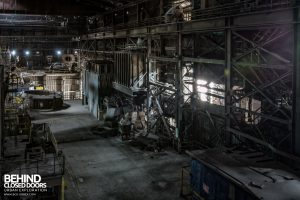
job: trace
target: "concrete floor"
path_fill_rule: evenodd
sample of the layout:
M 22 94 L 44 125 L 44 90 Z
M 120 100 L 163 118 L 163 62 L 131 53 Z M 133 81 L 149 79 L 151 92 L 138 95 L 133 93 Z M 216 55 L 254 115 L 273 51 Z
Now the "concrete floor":
M 164 150 L 158 153 L 148 151 L 144 151 L 132 146 L 127 142 L 122 142 L 119 137 L 104 138 L 93 134 L 90 130 L 90 128 L 102 123 L 90 115 L 86 106 L 82 106 L 80 101 L 67 102 L 71 107 L 60 111 L 32 113 L 36 119 L 35 122 L 49 122 L 51 125 L 51 129 L 59 143 L 59 148 L 62 149 L 65 155 L 67 164 L 66 177 L 67 185 L 65 193 L 66 199 L 73 200 L 79 199 L 90 200 L 167 200 L 179 200 L 181 167 L 187 164 L 189 160 L 188 156 L 178 154 L 172 150 Z

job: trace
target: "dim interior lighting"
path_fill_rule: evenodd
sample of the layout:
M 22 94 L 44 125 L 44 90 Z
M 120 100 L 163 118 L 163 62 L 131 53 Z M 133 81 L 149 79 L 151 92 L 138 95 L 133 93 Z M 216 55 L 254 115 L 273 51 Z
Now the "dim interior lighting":
M 56 53 L 57 55 L 61 55 L 63 53 L 59 50 L 57 50 Z
M 25 53 L 25 55 L 29 56 L 30 55 L 30 51 L 26 50 Z
M 38 51 L 35 53 L 38 55 L 41 53 Z
M 15 56 L 16 54 L 16 50 L 13 50 L 11 53 L 12 56 Z

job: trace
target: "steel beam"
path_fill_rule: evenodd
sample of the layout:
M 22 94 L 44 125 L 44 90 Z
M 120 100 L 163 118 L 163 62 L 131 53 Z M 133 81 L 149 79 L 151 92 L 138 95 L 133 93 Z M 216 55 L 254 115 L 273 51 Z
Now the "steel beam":
M 274 42 L 279 39 L 286 36 L 290 33 L 290 30 L 289 30 L 287 31 L 286 31 L 274 37 L 273 37 L 267 41 L 262 44 L 259 45 L 262 47 L 263 47 L 273 42 Z M 254 45 L 253 48 L 252 48 L 246 52 L 233 59 L 235 61 L 237 61 L 251 53 L 259 48 L 260 47 L 256 44 L 251 43 Z
M 278 82 L 279 82 L 286 78 L 290 76 L 292 72 L 290 71 L 289 71 L 285 73 L 276 79 L 268 83 L 266 83 L 258 87 L 258 89 L 262 91 L 272 86 Z M 259 92 L 256 90 L 254 90 L 233 101 L 233 103 L 237 102 L 243 99 L 244 98 L 248 97 L 257 93 Z
M 235 35 L 246 41 L 252 45 L 256 48 L 257 48 L 265 52 L 266 53 L 267 53 L 278 60 L 284 62 L 282 63 L 286 63 L 288 64 L 292 61 L 286 59 L 279 55 L 278 54 L 266 49 L 261 45 L 259 45 L 250 40 L 245 37 L 241 35 L 236 32 L 234 32 L 234 36 Z
M 182 139 L 183 137 L 181 132 L 182 130 L 181 123 L 182 125 L 182 114 L 183 116 L 182 110 L 183 102 L 183 98 L 181 98 L 183 95 L 183 82 L 182 71 L 183 67 L 182 54 L 182 34 L 180 33 L 178 33 L 178 41 L 177 46 L 178 62 L 176 68 L 176 87 L 177 91 L 176 104 L 176 135 L 175 133 L 178 143 L 178 150 L 180 153 L 182 146 Z
M 226 119 L 225 117 L 226 135 L 226 141 L 227 143 L 231 143 L 232 142 L 232 138 L 230 133 L 228 131 L 231 127 L 231 122 L 230 118 L 231 114 L 231 99 L 232 99 L 231 95 L 232 93 L 231 88 L 231 84 L 232 58 L 232 33 L 231 29 L 226 29 L 225 32 L 225 50 L 226 48 L 225 55 L 225 68 L 224 72 L 225 78 L 225 113 Z M 228 19 L 228 23 L 230 24 L 230 19 Z
M 242 113 L 249 113 L 255 116 L 259 116 L 265 119 L 273 121 L 281 124 L 285 124 L 288 125 L 290 121 L 287 119 L 283 119 L 262 113 L 257 112 L 253 111 L 238 107 L 234 106 L 231 106 L 232 109 L 238 111 L 240 111 Z
M 224 31 L 224 29 L 229 28 L 229 26 L 225 24 L 225 17 L 221 17 L 216 19 L 199 19 L 181 23 L 182 29 L 178 31 L 176 23 L 168 24 L 163 24 L 150 26 L 146 26 L 136 27 L 136 25 L 132 27 L 126 27 L 128 34 L 122 29 L 117 30 L 114 32 L 112 27 L 109 27 L 104 30 L 98 32 L 85 35 L 81 35 L 81 40 L 90 40 L 94 38 L 101 39 L 108 38 L 127 37 L 125 36 L 136 37 L 145 36 L 148 34 L 158 35 L 181 32 L 184 33 L 193 33 L 197 31 L 203 32 L 220 31 Z M 263 12 L 261 13 L 257 13 L 254 16 L 252 12 L 242 15 L 232 16 L 233 24 L 230 25 L 230 28 L 235 29 L 239 29 L 252 30 L 256 28 L 273 27 L 279 25 L 285 25 L 292 24 L 292 18 L 291 9 L 285 9 L 283 10 L 274 10 L 270 13 Z
M 115 82 L 113 82 L 113 88 L 117 90 L 130 96 L 133 96 L 133 93 L 131 89 L 126 86 L 123 85 Z
M 150 89 L 150 94 L 152 98 L 154 98 L 156 104 L 161 118 L 165 127 L 167 131 L 169 136 L 171 137 L 172 135 L 168 124 L 164 116 L 164 114 L 159 102 L 159 101 L 156 96 L 156 95 L 153 94 L 151 90 Z
M 246 81 L 259 93 L 271 104 L 275 107 L 277 107 L 277 104 L 270 98 L 260 89 L 251 81 L 242 73 L 234 66 L 231 68 L 233 68 L 236 73 L 237 71 L 237 75 L 238 74 Z M 288 119 L 289 119 L 289 115 L 282 109 L 279 109 L 282 114 Z
M 186 62 L 204 63 L 205 64 L 213 64 L 224 65 L 225 63 L 225 61 L 223 60 L 211 59 L 199 58 L 183 57 L 183 61 Z
M 151 41 L 152 39 L 150 35 L 148 35 L 147 38 L 147 49 L 146 66 L 146 75 L 147 73 L 146 79 L 146 83 L 145 85 L 147 89 L 147 133 L 149 133 L 151 128 L 150 125 L 151 125 L 150 118 L 150 111 L 151 101 L 150 103 L 151 97 L 151 87 L 149 83 L 150 83 L 150 70 L 151 60 L 150 62 L 149 58 L 151 55 L 152 48 L 151 47 Z M 147 31 L 149 31 L 148 29 Z
M 164 88 L 166 90 L 173 91 L 171 92 L 176 92 L 177 90 L 171 87 L 169 87 L 166 85 L 156 82 L 149 81 L 149 85 L 152 85 L 157 87 Z
M 252 141 L 256 143 L 264 146 L 268 148 L 274 153 L 289 159 L 292 160 L 296 161 L 296 162 L 300 163 L 300 158 L 294 155 L 281 151 L 277 149 L 273 146 L 272 145 L 257 138 L 249 135 L 238 130 L 230 128 L 230 129 L 226 130 L 238 136 L 240 136 Z
M 178 62 L 178 58 L 161 57 L 151 56 L 150 56 L 149 59 L 152 60 L 164 62 L 172 62 L 177 63 Z

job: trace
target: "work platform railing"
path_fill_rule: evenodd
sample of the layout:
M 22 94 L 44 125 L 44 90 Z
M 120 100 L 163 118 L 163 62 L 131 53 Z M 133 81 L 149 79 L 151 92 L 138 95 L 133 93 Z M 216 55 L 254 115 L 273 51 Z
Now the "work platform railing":
M 1 165 L 0 171 L 1 175 L 6 174 L 38 174 L 42 176 L 40 177 L 46 178 L 48 177 L 61 176 L 64 174 L 65 164 L 65 159 L 64 155 L 47 154 L 41 159 L 20 160 L 8 161 L 0 161 L 0 165 Z
M 183 22 L 197 20 L 204 20 L 223 17 L 239 15 L 259 12 L 276 10 L 288 8 L 293 6 L 295 0 L 245 0 L 240 2 L 232 3 L 228 3 L 211 7 L 198 9 L 194 9 L 190 7 L 189 9 L 185 8 L 182 16 L 189 16 L 187 17 L 183 17 L 183 19 L 177 21 L 173 21 L 170 23 Z M 88 33 L 107 32 L 111 32 L 115 30 L 132 29 L 139 27 L 143 27 L 162 24 L 166 24 L 165 16 L 156 16 L 158 17 L 147 18 L 143 20 L 130 21 L 126 23 L 122 23 L 116 24 L 112 26 L 105 26 L 94 29 L 90 29 Z

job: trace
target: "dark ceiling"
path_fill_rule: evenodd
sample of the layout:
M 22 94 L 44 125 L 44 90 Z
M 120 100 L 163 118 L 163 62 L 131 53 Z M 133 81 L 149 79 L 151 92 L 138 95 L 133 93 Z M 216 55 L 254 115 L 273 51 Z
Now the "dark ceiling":
M 0 13 L 16 13 L 25 14 L 58 15 L 89 15 L 100 14 L 108 11 L 115 8 L 134 2 L 134 0 L 74 0 L 17 0 L 0 0 Z

